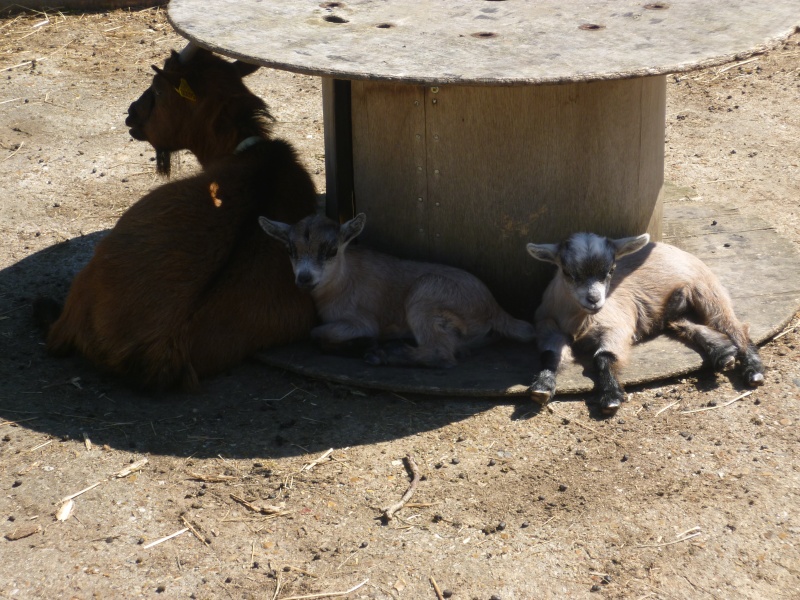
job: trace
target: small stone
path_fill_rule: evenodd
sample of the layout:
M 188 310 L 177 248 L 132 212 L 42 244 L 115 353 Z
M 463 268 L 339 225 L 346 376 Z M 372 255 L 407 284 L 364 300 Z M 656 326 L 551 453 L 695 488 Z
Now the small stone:
M 160 585 L 155 589 L 156 593 L 163 593 L 165 590 L 166 589 L 164 585 Z
M 23 482 L 20 480 L 15 480 L 12 484 L 12 488 L 16 488 L 22 485 Z
M 522 528 L 526 528 L 530 526 L 530 523 L 527 521 L 523 521 L 520 526 Z
M 456 457 L 455 457 L 451 459 L 451 463 L 455 465 L 459 464 L 461 460 Z
M 507 526 L 505 522 L 503 521 L 501 521 L 497 526 L 497 530 L 500 531 L 501 531 L 505 530 Z
M 453 591 L 449 589 L 446 589 L 442 590 L 442 596 L 445 598 L 449 598 L 453 596 Z
M 438 462 L 433 466 L 437 469 L 441 469 L 444 466 L 442 462 Z
M 368 541 L 365 541 L 360 544 L 360 548 L 364 548 L 368 547 L 369 543 Z
M 488 466 L 495 466 L 497 464 L 495 460 L 494 459 L 490 459 L 488 463 Z
M 563 484 L 560 484 L 558 488 L 558 489 L 560 492 L 564 492 L 568 489 L 567 485 Z
M 621 462 L 627 462 L 629 460 L 629 456 L 626 454 L 624 454 L 621 458 Z
M 593 584 L 590 590 L 592 592 L 598 592 L 602 589 L 600 585 L 597 584 Z

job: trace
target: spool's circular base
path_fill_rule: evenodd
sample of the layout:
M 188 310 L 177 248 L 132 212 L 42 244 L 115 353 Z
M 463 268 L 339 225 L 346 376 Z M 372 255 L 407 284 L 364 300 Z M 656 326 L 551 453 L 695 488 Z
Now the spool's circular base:
M 750 335 L 754 342 L 761 343 L 779 332 L 800 307 L 800 256 L 789 241 L 782 238 L 764 221 L 742 215 L 734 208 L 681 201 L 667 201 L 664 205 L 664 240 L 698 256 L 714 271 L 731 293 L 737 315 L 750 326 Z M 296 373 L 354 386 L 399 392 L 455 396 L 504 396 L 527 395 L 527 389 L 539 367 L 536 346 L 504 343 L 481 349 L 452 369 L 373 367 L 356 358 L 346 358 L 321 354 L 311 343 L 279 348 L 257 355 L 261 361 Z M 639 384 L 685 374 L 703 367 L 703 358 L 696 350 L 663 335 L 635 346 L 628 366 L 621 375 L 622 384 Z M 568 362 L 559 374 L 558 393 L 588 393 L 595 385 L 579 363 Z

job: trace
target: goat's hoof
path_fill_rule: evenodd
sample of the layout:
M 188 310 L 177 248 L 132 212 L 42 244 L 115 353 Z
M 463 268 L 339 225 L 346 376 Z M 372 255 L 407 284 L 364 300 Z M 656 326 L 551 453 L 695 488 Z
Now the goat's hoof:
M 734 346 L 726 347 L 724 346 L 717 349 L 717 352 L 712 351 L 711 356 L 714 368 L 717 372 L 723 372 L 732 370 L 735 366 L 736 362 L 736 350 Z
M 553 395 L 553 391 L 546 389 L 538 389 L 531 387 L 530 389 L 531 399 L 539 405 L 544 406 L 549 403 Z
M 387 364 L 386 357 L 384 352 L 380 350 L 370 350 L 365 353 L 364 357 L 364 361 L 369 364 L 373 366 L 378 366 L 382 365 Z
M 622 402 L 625 401 L 625 397 L 624 393 L 608 393 L 601 396 L 598 403 L 601 414 L 605 416 L 612 416 L 616 414 Z
M 751 387 L 758 387 L 764 385 L 765 382 L 763 373 L 759 372 L 752 373 L 746 373 L 746 380 L 747 384 Z

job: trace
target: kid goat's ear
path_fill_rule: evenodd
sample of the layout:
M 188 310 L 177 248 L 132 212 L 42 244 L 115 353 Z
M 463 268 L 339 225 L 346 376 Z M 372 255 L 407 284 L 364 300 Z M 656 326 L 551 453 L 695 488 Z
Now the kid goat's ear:
M 527 252 L 534 258 L 541 261 L 557 264 L 558 244 L 538 244 L 528 243 L 526 246 Z
M 262 216 L 257 220 L 262 228 L 267 234 L 288 246 L 289 242 L 289 235 L 291 230 L 291 226 L 285 223 L 270 220 Z
M 341 225 L 339 233 L 339 241 L 340 245 L 345 245 L 361 233 L 365 225 L 366 220 L 366 216 L 364 213 L 360 213 L 352 219 Z
M 611 241 L 615 248 L 615 258 L 620 258 L 624 256 L 635 252 L 641 249 L 649 243 L 650 237 L 647 233 L 638 236 L 616 239 Z

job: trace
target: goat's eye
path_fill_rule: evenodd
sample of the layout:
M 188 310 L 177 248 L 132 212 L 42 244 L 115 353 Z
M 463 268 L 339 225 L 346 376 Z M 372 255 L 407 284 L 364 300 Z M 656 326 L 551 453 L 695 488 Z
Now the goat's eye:
M 607 278 L 611 278 L 613 275 L 615 271 L 615 266 L 612 266 L 609 270 L 607 274 Z
M 288 244 L 287 249 L 291 259 L 296 259 L 297 257 L 297 253 L 296 249 L 294 245 Z
M 563 275 L 566 280 L 571 282 L 574 281 L 574 277 L 568 272 L 566 270 L 562 270 Z
M 330 248 L 329 248 L 326 253 L 326 258 L 332 258 L 336 256 L 338 252 L 338 247 L 334 246 Z

